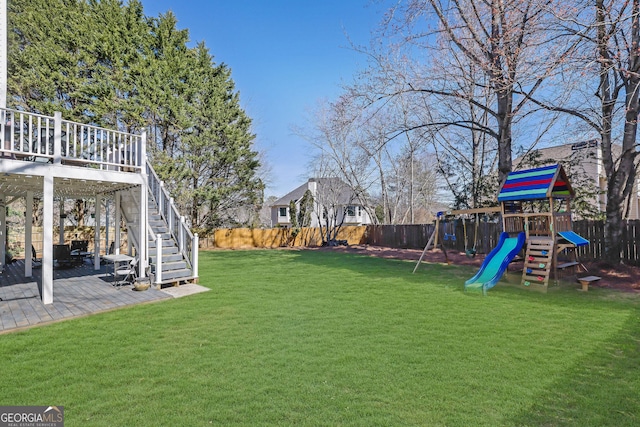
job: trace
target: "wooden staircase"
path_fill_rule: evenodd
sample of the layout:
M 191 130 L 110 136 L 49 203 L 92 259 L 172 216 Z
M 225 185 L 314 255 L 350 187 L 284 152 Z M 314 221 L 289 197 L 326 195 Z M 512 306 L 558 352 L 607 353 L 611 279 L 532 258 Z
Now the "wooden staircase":
M 553 238 L 530 238 L 527 243 L 521 285 L 530 288 L 534 288 L 545 291 L 547 290 L 554 254 L 554 249 L 555 243 Z
M 157 176 L 149 164 L 147 164 L 149 180 L 147 204 L 147 230 L 145 234 L 147 238 L 147 256 L 150 268 L 147 272 L 151 277 L 152 282 L 157 286 L 168 283 L 175 284 L 188 281 L 197 280 L 197 269 L 193 265 L 194 248 L 193 237 L 186 229 L 184 220 L 180 220 L 177 212 L 163 185 L 159 185 Z M 128 234 L 130 241 L 134 247 L 139 248 L 139 222 L 141 201 L 139 191 L 133 190 L 121 192 L 121 199 L 120 212 L 127 225 Z M 159 237 L 162 245 L 160 266 L 158 264 L 158 256 L 157 245 Z M 165 208 L 162 212 L 158 205 L 158 198 Z M 173 227 L 168 223 L 173 220 Z
M 148 210 L 148 220 L 152 233 L 148 233 L 149 240 L 148 243 L 150 264 L 152 267 L 152 273 L 157 275 L 157 240 L 153 237 L 162 236 L 162 278 L 160 283 L 170 283 L 188 280 L 193 277 L 190 263 L 179 249 L 178 244 L 173 236 L 170 232 L 167 224 L 159 212 L 156 203 L 150 199 Z

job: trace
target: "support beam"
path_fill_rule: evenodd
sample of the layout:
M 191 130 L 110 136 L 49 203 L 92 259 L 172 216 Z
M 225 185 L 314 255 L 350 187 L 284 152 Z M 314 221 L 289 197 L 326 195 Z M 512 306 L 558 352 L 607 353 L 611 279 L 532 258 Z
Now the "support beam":
M 59 203 L 59 239 L 58 244 L 60 245 L 64 245 L 64 203 L 65 201 L 63 197 L 61 197 Z
M 139 211 L 140 217 L 140 238 L 139 242 L 140 247 L 139 262 L 139 277 L 143 278 L 146 277 L 149 260 L 148 221 L 148 196 L 149 192 L 148 188 L 147 161 L 146 149 L 147 139 L 146 130 L 142 130 L 139 154 L 140 158 L 136 159 L 137 163 L 140 167 L 141 175 L 143 182 L 140 188 L 141 192 L 140 207 Z
M 33 218 L 33 211 L 34 193 L 28 190 L 26 198 L 25 225 L 25 242 L 24 246 L 25 256 L 25 277 L 32 277 L 32 270 L 33 266 L 32 261 L 32 252 L 31 250 L 33 242 L 32 230 Z
M 43 188 L 43 240 L 42 263 L 42 274 L 41 293 L 43 304 L 51 304 L 53 301 L 53 249 L 54 203 L 54 180 L 51 173 L 47 173 L 44 177 Z
M 7 56 L 8 52 L 7 37 L 7 0 L 0 0 L 0 108 L 6 108 L 7 90 Z
M 105 248 L 109 248 L 110 246 L 110 235 L 109 231 L 110 221 L 109 215 L 110 211 L 109 206 L 109 199 L 106 199 L 104 204 L 105 208 Z M 115 254 L 119 254 L 119 247 L 115 246 L 115 243 L 114 246 L 114 252 Z
M 0 273 L 6 266 L 6 247 L 7 235 L 6 212 L 6 199 L 4 195 L 0 194 Z
M 192 261 L 191 259 L 192 266 L 193 272 L 192 270 L 192 275 L 197 278 L 199 275 L 198 268 L 199 270 L 198 262 L 199 242 L 199 238 L 197 233 L 195 233 L 193 239 L 192 246 L 191 251 L 192 249 Z
M 455 210 L 443 211 L 442 214 L 446 216 L 451 215 L 465 215 L 478 214 L 497 213 L 501 212 L 501 206 L 497 206 L 493 207 L 489 207 L 477 208 L 467 209 Z
M 54 130 L 53 153 L 53 164 L 60 165 L 62 161 L 62 113 L 57 110 L 54 114 Z
M 163 279 L 162 276 L 162 245 L 163 247 L 162 239 L 162 235 L 163 234 L 159 233 L 156 238 L 156 271 L 155 276 L 156 284 L 159 285 L 161 284 Z
M 148 239 L 147 235 L 148 221 L 148 192 L 146 184 L 140 186 L 140 191 L 141 197 L 140 197 L 139 220 L 139 234 L 138 238 L 139 244 L 139 277 L 143 278 L 146 277 L 146 269 L 148 265 Z M 146 174 L 142 174 L 146 177 Z
M 100 270 L 100 231 L 101 215 L 102 195 L 98 194 L 96 197 L 95 206 L 95 222 L 94 237 L 95 241 L 94 252 L 94 270 Z M 108 247 L 105 249 L 108 250 Z
M 120 192 L 116 192 L 114 196 L 115 200 L 115 218 L 114 220 L 115 224 L 114 228 L 115 230 L 115 234 L 113 239 L 114 241 L 115 254 L 120 254 L 120 250 L 121 224 L 121 196 Z

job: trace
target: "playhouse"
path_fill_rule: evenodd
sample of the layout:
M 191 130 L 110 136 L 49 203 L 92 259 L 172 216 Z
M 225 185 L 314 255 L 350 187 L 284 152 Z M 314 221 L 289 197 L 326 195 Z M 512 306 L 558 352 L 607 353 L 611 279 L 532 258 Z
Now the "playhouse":
M 510 235 L 525 232 L 526 247 L 521 284 L 528 287 L 540 288 L 546 291 L 552 271 L 554 279 L 558 279 L 558 270 L 571 269 L 575 270 L 580 266 L 576 250 L 579 246 L 588 245 L 588 241 L 572 231 L 571 200 L 575 194 L 563 167 L 558 164 L 549 166 L 513 172 L 508 175 L 498 194 L 498 200 L 502 208 L 503 231 Z M 561 254 L 565 256 L 564 262 L 558 262 Z
M 577 256 L 577 248 L 590 243 L 572 231 L 571 200 L 575 194 L 562 165 L 554 165 L 518 171 L 509 173 L 498 193 L 502 218 L 503 231 L 497 246 L 485 259 L 478 273 L 465 283 L 465 289 L 481 289 L 485 292 L 495 285 L 518 254 L 524 250 L 524 262 L 521 283 L 524 287 L 546 291 L 551 275 L 557 281 L 559 270 L 571 269 L 575 273 L 580 266 Z M 562 255 L 564 260 L 558 259 Z

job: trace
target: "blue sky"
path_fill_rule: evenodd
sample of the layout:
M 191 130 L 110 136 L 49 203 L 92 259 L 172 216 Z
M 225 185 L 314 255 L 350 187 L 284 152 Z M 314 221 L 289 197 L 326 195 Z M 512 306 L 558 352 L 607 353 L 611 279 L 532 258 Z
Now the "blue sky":
M 304 126 L 308 111 L 322 99 L 332 99 L 339 94 L 341 84 L 350 82 L 357 71 L 365 66 L 366 58 L 350 49 L 347 36 L 357 44 L 368 45 L 371 33 L 382 18 L 383 5 L 366 0 L 329 0 L 321 1 L 287 0 L 142 0 L 145 14 L 152 17 L 172 9 L 178 20 L 178 27 L 189 29 L 191 42 L 204 41 L 218 63 L 225 63 L 231 68 L 233 79 L 239 91 L 242 105 L 254 122 L 257 149 L 265 152 L 271 168 L 270 180 L 265 195 L 281 196 L 304 182 L 307 175 L 310 147 L 307 142 L 292 133 L 291 126 Z

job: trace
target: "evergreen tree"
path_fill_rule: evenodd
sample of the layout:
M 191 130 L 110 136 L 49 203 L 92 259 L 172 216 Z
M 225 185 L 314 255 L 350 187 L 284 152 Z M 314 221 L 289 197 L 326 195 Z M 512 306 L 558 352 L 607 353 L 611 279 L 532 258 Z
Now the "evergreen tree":
M 49 115 L 60 110 L 66 119 L 134 132 L 148 127 L 148 152 L 154 167 L 173 194 L 179 194 L 175 201 L 183 210 L 191 212 L 194 226 L 207 228 L 238 223 L 240 217 L 247 217 L 246 212 L 257 212 L 262 201 L 263 183 L 257 176 L 259 166 L 258 153 L 252 148 L 255 137 L 251 131 L 251 121 L 241 107 L 229 69 L 223 64 L 217 65 L 202 42 L 194 48 L 188 48 L 189 32 L 176 28 L 177 20 L 171 11 L 154 18 L 145 18 L 140 0 L 130 0 L 126 4 L 121 0 L 11 0 L 9 12 L 9 106 Z

